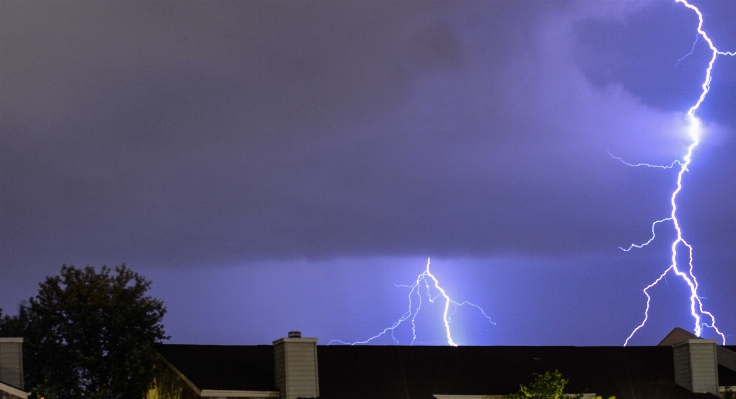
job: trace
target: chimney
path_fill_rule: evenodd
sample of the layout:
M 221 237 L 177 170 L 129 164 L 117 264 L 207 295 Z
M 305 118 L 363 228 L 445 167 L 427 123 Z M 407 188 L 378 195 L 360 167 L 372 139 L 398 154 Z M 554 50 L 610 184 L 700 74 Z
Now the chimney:
M 0 382 L 13 387 L 23 390 L 23 367 L 22 350 L 23 338 L 0 338 Z
M 714 395 L 718 395 L 718 377 L 717 346 L 715 340 L 697 339 L 689 339 L 689 340 L 673 345 L 673 353 L 675 369 L 675 382 L 679 385 L 695 393 L 710 393 Z
M 317 348 L 317 338 L 302 338 L 299 331 L 288 332 L 288 337 L 273 341 L 274 349 L 275 383 L 280 392 L 280 399 L 317 398 L 319 394 Z

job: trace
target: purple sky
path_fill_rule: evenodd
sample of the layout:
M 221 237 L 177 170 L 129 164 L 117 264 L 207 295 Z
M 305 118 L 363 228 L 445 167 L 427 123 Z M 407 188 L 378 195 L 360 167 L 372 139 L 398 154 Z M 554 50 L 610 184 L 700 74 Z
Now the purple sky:
M 674 1 L 560 2 L 487 1 L 443 2 L 28 2 L 1 0 L 0 9 L 0 307 L 12 314 L 45 276 L 57 274 L 62 264 L 127 265 L 153 281 L 153 292 L 169 309 L 164 323 L 174 343 L 267 343 L 293 329 L 327 340 L 362 341 L 389 326 L 407 310 L 407 290 L 394 284 L 412 284 L 432 256 L 432 270 L 453 299 L 480 304 L 495 322 L 493 326 L 471 309 L 461 308 L 451 321 L 457 343 L 491 345 L 619 345 L 642 320 L 646 299 L 641 290 L 669 266 L 673 227 L 662 225 L 650 247 L 626 253 L 617 248 L 648 240 L 652 221 L 667 217 L 677 171 L 626 167 L 607 152 L 634 163 L 668 164 L 684 155 L 688 142 L 685 112 L 698 98 L 710 52 L 701 38 L 687 58 L 696 37 L 697 15 Z M 719 57 L 713 71 L 712 89 L 698 113 L 706 127 L 677 204 L 685 237 L 694 247 L 695 270 L 704 304 L 731 342 L 736 339 L 736 103 L 736 57 Z M 655 344 L 675 326 L 692 329 L 686 285 L 672 274 L 652 291 L 650 323 L 633 338 L 632 344 Z M 736 3 L 723 0 L 700 4 L 707 31 L 720 50 L 736 51 Z M 419 344 L 443 344 L 440 305 L 426 306 L 417 321 Z M 402 327 L 395 335 L 406 344 L 411 333 Z

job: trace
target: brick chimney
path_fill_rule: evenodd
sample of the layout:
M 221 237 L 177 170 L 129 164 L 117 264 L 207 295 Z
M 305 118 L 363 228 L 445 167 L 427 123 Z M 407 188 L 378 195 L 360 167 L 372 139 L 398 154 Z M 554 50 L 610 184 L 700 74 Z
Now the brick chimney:
M 689 340 L 673 345 L 673 351 L 675 370 L 675 382 L 679 385 L 695 393 L 710 393 L 714 395 L 718 395 L 718 373 L 717 346 L 715 340 L 697 339 L 689 339 Z
M 317 349 L 317 338 L 302 338 L 300 331 L 291 331 L 286 338 L 282 338 L 273 342 L 274 348 L 275 383 L 280 392 L 280 399 L 317 398 L 319 393 Z

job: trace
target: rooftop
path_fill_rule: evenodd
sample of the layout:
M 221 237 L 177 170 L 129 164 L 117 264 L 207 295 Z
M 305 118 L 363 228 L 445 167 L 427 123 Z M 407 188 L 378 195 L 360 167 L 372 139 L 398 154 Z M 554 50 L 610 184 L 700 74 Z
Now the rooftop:
M 615 396 L 619 399 L 628 398 L 714 398 L 708 394 L 695 394 L 675 384 L 672 348 L 668 346 L 646 347 L 498 346 L 479 347 L 475 346 L 451 347 L 418 346 L 318 346 L 320 399 L 353 398 L 402 398 L 433 399 L 433 394 L 468 395 L 499 395 L 518 391 L 519 384 L 531 382 L 534 373 L 557 370 L 570 382 L 566 390 L 575 393 L 595 393 L 604 397 Z M 160 345 L 158 349 L 160 354 L 201 390 L 275 391 L 273 346 Z M 736 386 L 736 371 L 719 366 L 720 386 Z

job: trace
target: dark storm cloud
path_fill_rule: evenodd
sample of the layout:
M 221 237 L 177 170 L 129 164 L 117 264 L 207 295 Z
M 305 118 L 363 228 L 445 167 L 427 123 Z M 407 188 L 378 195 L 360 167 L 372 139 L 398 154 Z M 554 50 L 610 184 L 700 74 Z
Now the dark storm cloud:
M 652 221 L 668 216 L 674 171 L 627 167 L 609 156 L 608 151 L 631 162 L 669 164 L 684 153 L 688 137 L 683 113 L 697 95 L 705 60 L 702 39 L 687 59 L 695 36 L 696 18 L 681 6 L 668 1 L 562 2 L 115 2 L 18 2 L 0 1 L 0 306 L 11 313 L 18 301 L 31 295 L 44 275 L 57 273 L 60 263 L 111 265 L 125 262 L 154 281 L 153 294 L 168 304 L 167 328 L 178 343 L 265 343 L 296 327 L 325 339 L 365 339 L 406 311 L 406 292 L 392 284 L 410 283 L 432 255 L 432 270 L 453 298 L 478 303 L 494 318 L 495 327 L 482 318 L 475 332 L 476 314 L 459 312 L 453 329 L 464 344 L 619 344 L 641 320 L 645 299 L 640 291 L 668 266 L 673 228 L 661 225 L 655 242 L 645 250 L 625 254 L 616 247 L 649 239 Z M 733 333 L 733 248 L 736 243 L 734 130 L 736 58 L 718 57 L 711 93 L 699 112 L 706 130 L 678 199 L 681 223 L 695 251 L 695 268 L 703 294 L 723 331 Z M 664 280 L 652 300 L 652 321 L 635 343 L 655 343 L 673 327 L 692 325 L 687 313 L 687 288 L 675 279 Z M 729 2 L 702 3 L 708 31 L 720 48 L 735 51 L 734 10 Z M 435 319 L 425 316 L 420 342 L 432 342 Z
M 608 149 L 635 162 L 669 163 L 681 153 L 684 136 L 682 114 L 674 112 L 693 88 L 673 101 L 646 94 L 661 89 L 665 93 L 680 92 L 679 86 L 649 88 L 647 77 L 626 80 L 636 72 L 602 72 L 594 45 L 608 26 L 567 4 L 523 3 L 329 3 L 5 3 L 2 23 L 2 92 L 7 101 L 2 110 L 2 267 L 18 268 L 29 262 L 130 261 L 185 265 L 249 259 L 434 254 L 449 256 L 482 256 L 520 253 L 552 257 L 609 250 L 647 237 L 648 223 L 667 214 L 668 171 L 630 170 L 608 156 Z M 678 35 L 671 52 L 680 55 L 695 33 Z M 660 18 L 663 32 L 680 20 Z
M 652 21 L 667 20 L 674 26 L 697 26 L 697 15 L 680 4 L 662 1 L 656 2 L 618 19 L 589 19 L 578 22 L 575 26 L 576 36 L 581 40 L 574 53 L 581 69 L 590 81 L 601 87 L 617 82 L 636 95 L 645 103 L 666 111 L 679 111 L 689 108 L 700 94 L 707 63 L 710 59 L 710 50 L 705 40 L 697 36 L 695 29 L 652 29 Z M 736 76 L 732 71 L 736 60 L 732 57 L 720 56 L 714 68 L 712 89 L 708 95 L 706 104 L 698 114 L 707 120 L 714 120 L 722 124 L 729 124 L 733 128 L 736 124 Z M 736 39 L 727 27 L 736 17 L 736 4 L 724 1 L 697 3 L 704 14 L 705 29 L 716 46 L 723 51 L 732 51 Z
M 700 37 L 696 42 L 694 35 L 698 20 L 696 15 L 675 2 L 654 2 L 625 15 L 625 19 L 583 20 L 576 23 L 574 29 L 580 42 L 574 53 L 581 70 L 589 80 L 601 88 L 611 84 L 620 84 L 644 103 L 657 109 L 671 111 L 688 109 L 700 93 L 710 53 L 706 42 Z M 731 155 L 734 151 L 736 124 L 736 77 L 733 72 L 736 62 L 736 58 L 720 55 L 714 65 L 711 86 L 705 101 L 696 114 L 711 126 L 695 153 L 691 173 L 685 176 L 685 189 L 680 196 L 681 217 L 691 240 L 699 247 L 708 247 L 710 251 L 718 253 L 734 245 L 736 236 L 736 217 L 731 202 L 736 189 L 736 180 L 729 171 L 736 169 L 736 163 Z M 732 30 L 726 28 L 736 16 L 736 3 L 720 1 L 696 3 L 704 15 L 704 28 L 720 51 L 732 51 L 736 46 L 736 36 Z M 651 29 L 651 23 L 659 20 L 671 21 L 672 25 L 694 29 Z

